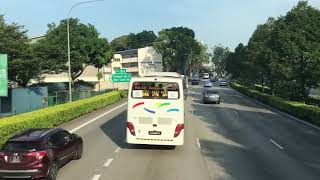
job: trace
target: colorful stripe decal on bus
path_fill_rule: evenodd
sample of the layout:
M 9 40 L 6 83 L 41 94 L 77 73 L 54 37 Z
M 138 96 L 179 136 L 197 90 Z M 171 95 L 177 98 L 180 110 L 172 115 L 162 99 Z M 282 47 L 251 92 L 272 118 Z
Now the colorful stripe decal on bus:
M 156 114 L 154 113 L 156 112 L 149 109 L 145 108 L 144 108 L 144 110 L 150 113 Z
M 168 110 L 166 111 L 168 112 L 179 112 L 179 109 L 170 109 Z
M 137 106 L 144 105 L 144 102 L 140 102 L 138 103 L 134 105 L 133 104 L 133 108 L 136 108 Z
M 167 102 L 165 103 L 159 103 L 155 104 L 159 107 L 157 108 L 161 108 L 161 107 L 170 105 L 171 104 Z

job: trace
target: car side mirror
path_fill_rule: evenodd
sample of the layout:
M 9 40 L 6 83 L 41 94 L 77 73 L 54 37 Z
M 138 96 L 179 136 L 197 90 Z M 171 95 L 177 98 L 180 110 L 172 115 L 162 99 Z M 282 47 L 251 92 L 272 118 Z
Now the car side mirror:
M 74 133 L 70 134 L 72 135 L 72 138 L 77 138 L 78 136 L 78 135 Z

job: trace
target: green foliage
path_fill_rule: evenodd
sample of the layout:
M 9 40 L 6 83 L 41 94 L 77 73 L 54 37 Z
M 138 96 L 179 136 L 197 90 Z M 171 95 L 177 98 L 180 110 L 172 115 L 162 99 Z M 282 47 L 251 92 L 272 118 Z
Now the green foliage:
M 219 77 L 223 77 L 226 73 L 225 74 L 226 64 L 226 60 L 230 53 L 229 48 L 225 47 L 221 46 L 223 45 L 217 45 L 219 46 L 214 46 L 212 56 L 212 61 L 215 66 L 215 71 Z
M 296 7 L 295 7 L 284 16 L 276 19 L 271 17 L 264 25 L 259 25 L 254 33 L 245 47 L 238 46 L 235 52 L 230 54 L 227 60 L 226 70 L 235 78 L 252 83 L 270 87 L 273 94 L 280 96 L 286 99 L 292 100 L 305 101 L 308 97 L 310 88 L 316 88 L 320 82 L 320 11 L 308 5 L 307 1 L 300 1 Z
M 4 19 L 4 18 L 1 14 L 0 17 L 0 53 L 4 54 L 8 54 L 8 77 L 10 81 L 18 82 L 18 85 L 25 87 L 28 83 L 30 79 L 36 78 L 39 76 L 40 70 L 39 61 L 33 58 L 32 49 L 27 38 L 26 31 L 23 26 L 14 23 L 12 24 L 7 24 Z
M 202 61 L 205 61 L 206 55 L 203 49 L 205 46 L 195 40 L 195 35 L 194 31 L 188 28 L 182 27 L 174 27 L 170 29 L 164 29 L 160 31 L 157 39 L 154 44 L 155 49 L 158 53 L 162 54 L 163 58 L 163 65 L 164 71 L 170 71 L 177 72 L 181 74 L 186 74 L 190 67 L 194 66 Z M 200 60 L 201 54 L 202 52 L 203 56 Z
M 1 119 L 0 124 L 0 146 L 10 137 L 14 134 L 19 132 L 25 129 L 32 128 L 52 128 L 58 126 L 62 124 L 70 121 L 85 114 L 92 112 L 94 110 L 102 108 L 106 106 L 114 103 L 118 101 L 123 97 L 125 97 L 125 91 L 112 91 L 114 92 L 104 94 L 70 103 L 68 103 L 31 112 L 13 116 Z
M 112 39 L 111 45 L 114 51 L 121 51 L 131 49 L 135 49 L 142 48 L 148 46 L 152 46 L 157 37 L 154 33 L 153 31 L 147 31 L 145 30 L 141 32 L 136 34 L 132 33 L 128 34 L 130 35 L 125 35 L 118 37 L 113 40 Z
M 230 85 L 232 88 L 244 94 L 260 101 L 270 106 L 285 112 L 294 116 L 318 125 L 320 125 L 320 107 L 309 105 L 303 103 L 292 101 L 288 101 L 282 98 L 263 93 L 252 89 L 248 88 L 247 87 L 231 81 Z
M 153 42 L 155 41 L 157 37 L 154 33 L 153 31 L 147 31 L 145 30 L 141 32 L 136 34 L 132 33 L 129 34 L 128 39 L 128 48 L 131 49 L 135 49 L 142 48 L 148 46 L 152 46 Z
M 74 80 L 82 74 L 87 65 L 93 65 L 98 68 L 100 68 L 104 65 L 110 61 L 113 55 L 112 49 L 108 42 L 106 38 L 101 38 L 100 35 L 94 26 L 90 24 L 84 24 L 80 23 L 78 19 L 72 19 L 72 17 L 69 21 L 70 27 L 70 46 L 72 79 Z M 48 30 L 43 40 L 41 40 L 34 45 L 35 56 L 42 61 L 42 68 L 46 70 L 59 72 L 62 70 L 66 70 L 67 68 L 66 64 L 68 59 L 67 56 L 67 20 L 62 20 L 58 26 L 53 23 L 48 25 Z
M 129 43 L 128 44 L 129 40 L 128 37 L 129 37 L 128 35 L 124 35 L 119 37 L 118 37 L 112 40 L 111 43 L 110 43 L 114 51 L 121 51 L 129 49 L 128 45 Z

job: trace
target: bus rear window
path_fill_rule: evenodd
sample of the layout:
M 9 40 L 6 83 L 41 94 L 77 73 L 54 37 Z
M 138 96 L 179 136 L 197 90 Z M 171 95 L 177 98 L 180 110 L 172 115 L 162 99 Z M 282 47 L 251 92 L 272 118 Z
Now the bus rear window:
M 170 82 L 134 82 L 132 88 L 132 92 L 131 94 L 132 98 L 151 99 L 178 99 L 180 98 L 179 87 L 178 83 Z

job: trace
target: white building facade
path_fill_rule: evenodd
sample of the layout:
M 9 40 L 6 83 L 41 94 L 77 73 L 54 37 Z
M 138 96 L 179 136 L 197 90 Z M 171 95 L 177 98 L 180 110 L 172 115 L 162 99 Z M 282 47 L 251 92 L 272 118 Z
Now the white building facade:
M 105 73 L 107 74 L 111 72 L 113 74 L 117 68 L 126 69 L 127 73 L 131 73 L 132 76 L 143 76 L 147 73 L 152 72 L 162 72 L 162 55 L 156 52 L 154 48 L 152 47 L 146 47 L 144 48 L 136 49 L 121 51 L 114 54 L 114 58 L 112 59 L 111 68 L 107 68 Z

